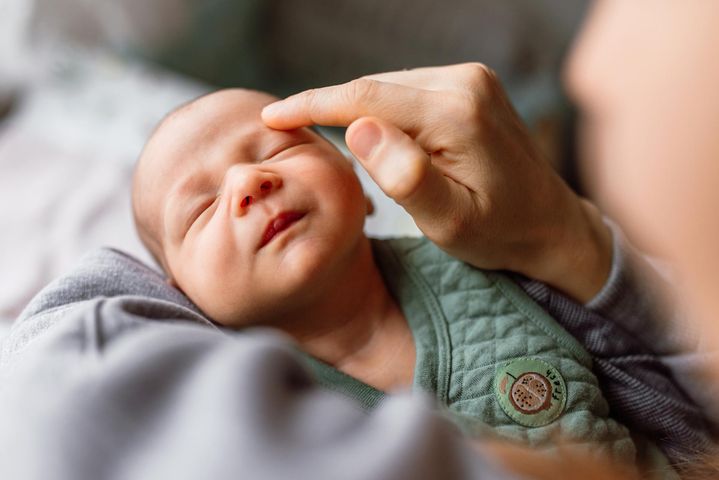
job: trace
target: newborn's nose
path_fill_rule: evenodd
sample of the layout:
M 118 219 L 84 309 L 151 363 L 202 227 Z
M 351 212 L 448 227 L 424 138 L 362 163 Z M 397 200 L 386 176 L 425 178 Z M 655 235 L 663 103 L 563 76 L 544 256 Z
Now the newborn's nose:
M 225 181 L 232 203 L 232 214 L 237 217 L 241 216 L 248 212 L 251 206 L 265 198 L 282 185 L 281 177 L 274 173 L 259 170 L 253 166 L 241 165 L 237 165 L 228 170 Z

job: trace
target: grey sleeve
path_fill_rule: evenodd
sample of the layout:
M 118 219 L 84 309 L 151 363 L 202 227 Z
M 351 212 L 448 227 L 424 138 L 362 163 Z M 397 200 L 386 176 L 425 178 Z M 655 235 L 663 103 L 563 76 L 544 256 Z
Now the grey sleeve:
M 603 288 L 585 307 L 615 321 L 629 331 L 644 345 L 657 354 L 663 364 L 670 369 L 675 380 L 702 410 L 719 432 L 719 404 L 715 400 L 719 394 L 719 387 L 708 374 L 719 360 L 719 352 L 699 352 L 700 336 L 696 328 L 684 312 L 667 300 L 667 293 L 675 290 L 670 270 L 653 261 L 632 247 L 617 225 L 607 219 L 607 223 L 612 230 L 614 242 L 613 263 L 609 278 Z
M 371 414 L 360 409 L 355 403 L 317 387 L 291 347 L 280 338 L 265 332 L 243 333 L 227 332 L 195 324 L 190 309 L 160 300 L 131 295 L 80 301 L 67 308 L 44 311 L 24 320 L 25 337 L 18 348 L 4 354 L 0 372 L 0 478 L 27 479 L 196 479 L 228 478 L 399 479 L 460 478 L 503 479 L 511 477 L 473 450 L 444 418 L 433 412 L 428 398 L 406 395 L 391 396 Z M 42 328 L 32 328 L 33 321 Z

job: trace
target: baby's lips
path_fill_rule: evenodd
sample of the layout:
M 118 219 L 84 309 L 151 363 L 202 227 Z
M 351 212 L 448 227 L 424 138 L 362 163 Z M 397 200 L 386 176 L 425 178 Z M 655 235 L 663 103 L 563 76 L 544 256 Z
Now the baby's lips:
M 304 217 L 305 213 L 297 212 L 282 212 L 271 220 L 267 226 L 262 237 L 259 248 L 263 247 L 268 243 L 279 233 L 286 229 L 294 223 Z

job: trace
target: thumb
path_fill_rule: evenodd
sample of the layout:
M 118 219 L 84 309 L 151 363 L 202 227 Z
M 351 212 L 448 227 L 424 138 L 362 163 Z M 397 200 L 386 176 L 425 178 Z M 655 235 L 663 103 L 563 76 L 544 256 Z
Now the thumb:
M 412 215 L 419 228 L 428 233 L 425 227 L 440 223 L 452 215 L 450 210 L 452 203 L 451 198 L 455 196 L 453 182 L 432 165 L 430 157 L 410 136 L 390 123 L 375 117 L 364 117 L 352 122 L 346 133 L 346 141 L 349 148 L 372 178 L 383 191 Z

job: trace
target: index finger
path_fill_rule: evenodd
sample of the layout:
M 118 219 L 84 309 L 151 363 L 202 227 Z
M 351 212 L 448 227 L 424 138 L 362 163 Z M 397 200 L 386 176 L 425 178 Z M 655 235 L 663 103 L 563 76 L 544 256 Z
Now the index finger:
M 385 119 L 407 133 L 416 132 L 427 120 L 432 111 L 432 102 L 437 100 L 433 97 L 436 92 L 365 78 L 361 78 L 344 84 L 308 90 L 294 95 L 265 107 L 262 112 L 262 119 L 269 127 L 282 130 L 288 130 L 312 125 L 335 126 L 347 126 L 361 117 L 374 116 Z
M 453 91 L 465 89 L 479 76 L 489 74 L 490 69 L 481 63 L 464 63 L 452 65 L 435 67 L 425 67 L 373 74 L 365 76 L 364 78 L 429 90 L 438 91 Z

